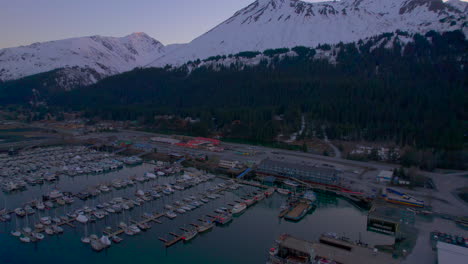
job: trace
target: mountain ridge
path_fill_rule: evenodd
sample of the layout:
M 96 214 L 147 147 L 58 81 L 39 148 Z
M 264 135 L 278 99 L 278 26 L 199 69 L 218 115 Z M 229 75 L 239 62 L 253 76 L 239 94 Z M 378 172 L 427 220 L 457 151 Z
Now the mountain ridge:
M 39 43 L 34 43 L 30 45 L 11 48 L 0 49 L 0 79 L 4 81 L 15 79 L 60 68 L 76 68 L 92 70 L 103 76 L 107 76 L 130 70 L 144 65 L 158 57 L 165 51 L 165 47 L 158 41 L 150 37 L 144 33 L 138 32 L 119 38 L 113 37 L 93 36 L 73 38 Z
M 300 46 L 314 47 L 320 44 L 335 44 L 341 42 L 351 42 L 388 32 L 394 32 L 398 30 L 414 33 L 425 33 L 431 30 L 440 32 L 461 29 L 466 36 L 468 32 L 466 2 L 453 1 L 445 3 L 441 0 L 347 0 L 332 2 L 331 1 L 311 3 L 295 0 L 258 0 L 236 12 L 228 19 L 189 43 L 158 58 L 146 67 L 162 67 L 166 65 L 181 65 L 190 60 L 203 59 L 211 56 L 233 54 L 243 51 L 262 51 L 267 49 Z

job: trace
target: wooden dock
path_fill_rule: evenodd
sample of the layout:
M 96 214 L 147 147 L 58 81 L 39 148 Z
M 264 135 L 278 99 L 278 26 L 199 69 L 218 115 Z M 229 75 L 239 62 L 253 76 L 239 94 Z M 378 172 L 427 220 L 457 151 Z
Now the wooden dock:
M 174 236 L 174 238 L 170 240 L 166 240 L 166 239 L 160 237 L 159 240 L 165 243 L 165 247 L 170 247 L 183 240 L 184 239 L 183 236 L 175 234 L 175 233 L 170 232 L 169 234 L 173 236 Z
M 133 221 L 131 222 L 138 225 L 141 224 L 146 224 L 152 222 L 160 224 L 162 224 L 162 222 L 158 220 L 160 218 L 166 215 L 162 213 L 158 213 L 156 214 L 155 214 L 151 217 L 147 217 L 143 216 L 144 220 L 140 221 Z M 116 231 L 113 232 L 103 231 L 107 236 L 112 237 L 117 236 L 123 233 L 124 233 L 124 229 L 123 229 L 119 227 Z

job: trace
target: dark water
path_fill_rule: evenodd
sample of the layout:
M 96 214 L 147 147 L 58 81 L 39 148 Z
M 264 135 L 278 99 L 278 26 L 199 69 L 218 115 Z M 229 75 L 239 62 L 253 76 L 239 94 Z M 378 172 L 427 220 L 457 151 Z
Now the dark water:
M 359 238 L 370 244 L 387 244 L 390 238 L 366 231 L 366 213 L 355 208 L 345 201 L 335 197 L 319 195 L 319 207 L 297 224 L 278 219 L 279 208 L 286 198 L 277 194 L 248 209 L 244 214 L 235 218 L 227 227 L 215 227 L 211 232 L 200 235 L 187 244 L 180 243 L 166 250 L 158 237 L 170 238 L 168 232 L 182 233 L 179 228 L 198 221 L 197 219 L 213 212 L 216 208 L 227 205 L 247 193 L 254 191 L 254 187 L 244 187 L 238 190 L 225 193 L 222 198 L 212 201 L 204 206 L 171 220 L 161 217 L 162 224 L 152 224 L 152 229 L 132 237 L 122 235 L 123 242 L 99 253 L 93 252 L 89 246 L 81 243 L 80 239 L 85 233 L 84 225 L 76 223 L 76 228 L 65 227 L 65 234 L 58 236 L 48 236 L 42 242 L 35 244 L 21 244 L 17 238 L 9 235 L 10 230 L 35 222 L 39 216 L 37 212 L 35 216 L 8 223 L 0 223 L 0 263 L 151 263 L 265 263 L 268 250 L 276 238 L 283 233 L 289 233 L 308 240 L 316 240 L 323 232 L 335 232 L 355 240 Z M 113 215 L 95 224 L 87 224 L 87 234 L 100 234 L 106 225 L 114 227 L 121 221 L 139 220 L 144 212 L 164 211 L 163 206 L 187 196 L 205 191 L 209 186 L 223 181 L 219 179 L 151 202 L 124 214 Z M 135 174 L 141 174 L 152 169 L 152 165 L 144 165 L 103 175 L 96 175 L 69 177 L 62 177 L 57 185 L 61 190 L 74 192 L 82 190 L 85 186 L 105 182 L 117 178 L 126 178 Z M 92 206 L 117 196 L 133 198 L 136 189 L 149 189 L 152 184 L 175 180 L 172 178 L 161 178 L 156 181 L 123 190 L 114 191 L 99 197 L 92 201 L 82 202 L 78 200 L 68 208 L 59 208 L 47 214 L 60 215 L 74 208 L 81 207 L 85 204 Z M 25 192 L 0 197 L 6 198 L 8 208 L 14 208 L 46 191 L 51 190 L 53 186 L 44 185 L 31 187 Z

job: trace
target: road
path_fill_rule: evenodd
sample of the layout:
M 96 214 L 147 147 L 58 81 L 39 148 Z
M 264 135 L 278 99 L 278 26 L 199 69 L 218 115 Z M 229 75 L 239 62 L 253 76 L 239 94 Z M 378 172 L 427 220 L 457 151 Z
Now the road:
M 342 157 L 341 151 L 333 144 L 329 141 L 328 137 L 324 128 L 322 127 L 323 134 L 324 136 L 324 140 L 333 150 L 335 157 L 336 158 L 341 159 Z

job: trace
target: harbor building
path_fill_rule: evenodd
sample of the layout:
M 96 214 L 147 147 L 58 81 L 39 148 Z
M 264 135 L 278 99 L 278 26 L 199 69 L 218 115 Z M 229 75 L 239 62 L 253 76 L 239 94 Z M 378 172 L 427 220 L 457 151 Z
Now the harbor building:
M 367 230 L 388 235 L 392 236 L 396 236 L 400 229 L 401 217 L 401 213 L 399 209 L 392 207 L 385 206 L 381 206 L 377 205 L 377 206 L 372 207 L 367 216 Z
M 224 160 L 220 160 L 218 166 L 221 168 L 229 169 L 233 169 L 237 167 L 238 167 L 239 163 L 239 161 Z
M 315 255 L 313 247 L 313 243 L 308 241 L 304 240 L 288 235 L 284 235 L 280 238 L 280 242 L 278 245 L 278 249 L 276 255 L 272 255 L 270 258 L 271 264 L 299 263 L 311 263 L 315 259 Z
M 286 162 L 282 161 L 275 161 L 268 159 L 264 159 L 259 165 L 257 169 L 257 173 L 276 176 L 282 177 L 295 178 L 301 180 L 320 184 L 331 185 L 337 185 L 339 182 L 338 171 L 334 169 L 330 168 L 325 168 L 312 166 L 303 164 Z
M 393 171 L 385 170 L 381 170 L 383 171 L 380 171 L 376 178 L 378 183 L 390 183 L 393 177 Z
M 326 235 L 322 235 L 318 242 L 312 242 L 300 239 L 284 233 L 277 241 L 277 247 L 270 249 L 270 263 L 274 264 L 305 263 L 303 264 L 322 263 L 353 264 L 374 263 L 380 263 L 393 264 L 400 263 L 400 260 L 393 258 L 390 254 L 378 251 L 377 249 L 371 248 L 364 245 L 350 242 L 343 238 L 334 237 Z

